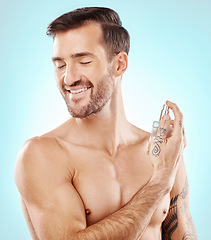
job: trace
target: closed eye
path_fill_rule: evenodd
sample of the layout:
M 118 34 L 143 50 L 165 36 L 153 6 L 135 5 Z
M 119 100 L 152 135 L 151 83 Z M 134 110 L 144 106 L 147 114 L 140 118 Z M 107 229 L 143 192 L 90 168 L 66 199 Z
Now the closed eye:
M 66 65 L 60 65 L 62 66 L 57 66 L 57 69 L 60 69 L 64 67 Z
M 89 64 L 93 61 L 88 61 L 84 62 L 80 62 L 80 64 L 85 65 Z

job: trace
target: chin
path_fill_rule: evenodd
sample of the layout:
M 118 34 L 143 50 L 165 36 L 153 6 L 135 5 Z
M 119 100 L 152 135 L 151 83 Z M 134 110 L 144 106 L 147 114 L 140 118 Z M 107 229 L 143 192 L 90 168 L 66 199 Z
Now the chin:
M 71 110 L 69 106 L 68 109 L 68 110 L 71 116 L 75 118 L 79 118 L 82 119 L 87 117 L 93 113 L 92 111 L 87 111 L 89 110 L 85 108 L 81 108 L 76 110 L 77 109 L 72 109 L 71 107 Z
M 68 110 L 71 116 L 75 118 L 79 118 L 82 119 L 87 117 L 93 114 L 95 114 L 99 112 L 100 112 L 103 107 L 104 106 L 98 107 L 91 105 L 87 105 L 86 107 L 82 107 L 77 109 L 73 109 L 69 107 L 68 106 Z

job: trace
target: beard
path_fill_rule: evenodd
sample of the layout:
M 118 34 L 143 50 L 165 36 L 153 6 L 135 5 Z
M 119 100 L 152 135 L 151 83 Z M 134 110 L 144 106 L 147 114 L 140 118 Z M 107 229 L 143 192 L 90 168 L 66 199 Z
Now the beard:
M 74 83 L 73 85 L 87 86 L 91 87 L 90 99 L 89 100 L 86 104 L 81 106 L 80 101 L 80 99 L 70 100 L 68 96 L 70 93 L 66 91 L 64 87 L 63 88 L 64 95 L 63 93 L 62 95 L 66 103 L 68 110 L 72 117 L 79 118 L 84 118 L 94 113 L 96 113 L 100 111 L 106 104 L 111 98 L 114 86 L 114 78 L 111 73 L 111 70 L 108 69 L 107 73 L 102 77 L 94 87 L 90 80 L 85 80 L 87 81 L 80 80 Z

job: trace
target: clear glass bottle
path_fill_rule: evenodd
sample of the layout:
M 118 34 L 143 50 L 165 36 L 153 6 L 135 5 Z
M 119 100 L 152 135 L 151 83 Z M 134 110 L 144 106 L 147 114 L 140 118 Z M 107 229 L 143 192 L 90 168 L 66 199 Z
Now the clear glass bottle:
M 162 109 L 161 112 L 160 116 L 159 121 L 154 121 L 152 127 L 151 134 L 149 140 L 147 152 L 148 156 L 149 154 L 150 148 L 153 140 L 157 133 L 158 128 L 159 126 L 159 122 L 162 118 L 165 115 L 169 113 L 169 110 L 167 105 L 165 104 L 164 104 Z

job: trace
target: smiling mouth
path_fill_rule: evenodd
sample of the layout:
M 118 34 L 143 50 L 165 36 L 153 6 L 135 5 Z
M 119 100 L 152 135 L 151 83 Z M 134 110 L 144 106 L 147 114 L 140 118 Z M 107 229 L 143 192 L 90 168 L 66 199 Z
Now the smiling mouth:
M 86 88 L 82 88 L 77 90 L 68 90 L 69 93 L 74 94 L 78 94 L 86 91 L 92 87 L 84 87 Z

